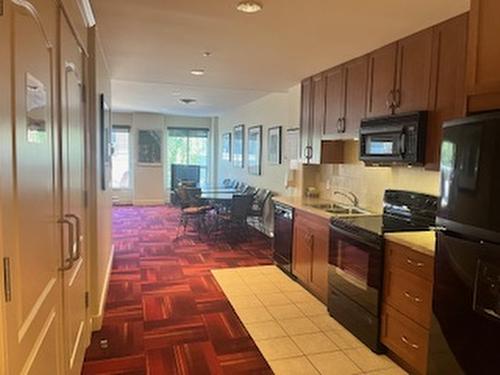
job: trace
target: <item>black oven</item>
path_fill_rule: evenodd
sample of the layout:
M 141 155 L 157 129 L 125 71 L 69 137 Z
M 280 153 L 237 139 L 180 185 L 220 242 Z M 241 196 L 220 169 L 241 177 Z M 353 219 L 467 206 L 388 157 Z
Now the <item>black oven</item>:
M 382 236 L 362 230 L 353 230 L 353 228 L 343 228 L 342 223 L 333 221 L 330 227 L 330 245 L 328 274 L 329 288 L 328 305 L 330 314 L 339 321 L 350 331 L 374 351 L 380 353 L 384 351 L 379 339 L 380 333 L 380 305 L 382 294 L 383 270 L 383 240 Z
M 361 122 L 360 131 L 360 160 L 364 161 L 367 165 L 387 165 L 398 164 L 421 165 L 424 163 L 425 153 L 425 143 L 427 120 L 427 111 L 410 113 L 366 119 Z

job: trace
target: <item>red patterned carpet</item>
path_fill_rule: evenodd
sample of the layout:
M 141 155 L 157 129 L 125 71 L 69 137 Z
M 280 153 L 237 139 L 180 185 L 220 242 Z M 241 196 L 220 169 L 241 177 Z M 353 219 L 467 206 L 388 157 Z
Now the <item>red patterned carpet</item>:
M 221 239 L 202 241 L 194 234 L 189 234 L 174 242 L 178 220 L 178 209 L 166 206 L 156 207 L 122 207 L 114 209 L 113 216 L 115 253 L 102 330 L 93 334 L 92 342 L 86 353 L 83 374 L 197 374 L 273 374 L 247 332 L 239 320 L 210 272 L 211 269 L 220 268 L 270 264 L 270 243 L 267 238 L 252 232 L 242 241 L 228 241 Z M 108 348 L 102 349 L 100 343 L 102 339 L 108 339 Z

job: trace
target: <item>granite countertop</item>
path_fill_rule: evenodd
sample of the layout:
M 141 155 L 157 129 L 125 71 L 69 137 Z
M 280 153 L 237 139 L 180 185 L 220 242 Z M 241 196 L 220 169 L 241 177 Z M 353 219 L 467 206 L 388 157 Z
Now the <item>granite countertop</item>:
M 324 218 L 329 219 L 333 217 L 344 216 L 348 216 L 345 214 L 334 214 L 318 208 L 312 207 L 312 205 L 329 204 L 341 204 L 338 202 L 321 198 L 311 198 L 296 196 L 276 196 L 272 198 L 275 202 L 284 204 L 292 207 Z M 351 214 L 350 217 L 357 216 L 368 216 L 365 214 Z M 376 215 L 376 213 L 369 213 L 368 215 Z
M 385 234 L 385 238 L 391 241 L 399 244 L 426 255 L 434 257 L 435 253 L 435 241 L 436 239 L 434 231 L 418 231 L 416 232 L 403 232 L 389 233 Z

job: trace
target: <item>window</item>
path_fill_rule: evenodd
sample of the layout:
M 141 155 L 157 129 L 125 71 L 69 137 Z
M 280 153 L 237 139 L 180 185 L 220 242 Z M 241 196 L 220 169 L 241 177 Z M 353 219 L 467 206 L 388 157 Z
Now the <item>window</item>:
M 112 189 L 130 189 L 131 160 L 130 155 L 130 128 L 123 126 L 113 126 L 112 133 L 113 154 L 112 159 Z
M 208 181 L 209 137 L 208 139 L 209 129 L 199 129 L 169 128 L 167 134 L 167 159 L 166 186 L 172 186 L 171 175 L 170 177 L 172 164 L 196 166 L 199 166 L 200 172 L 199 185 L 206 185 Z

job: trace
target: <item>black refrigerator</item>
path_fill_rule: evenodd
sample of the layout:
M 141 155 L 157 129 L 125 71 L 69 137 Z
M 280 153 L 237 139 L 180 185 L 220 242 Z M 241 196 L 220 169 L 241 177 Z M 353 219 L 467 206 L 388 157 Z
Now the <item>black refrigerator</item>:
M 444 125 L 441 161 L 441 193 L 437 219 L 438 228 L 434 287 L 433 292 L 433 313 L 429 347 L 429 374 L 479 374 L 500 374 L 500 111 L 448 122 Z

